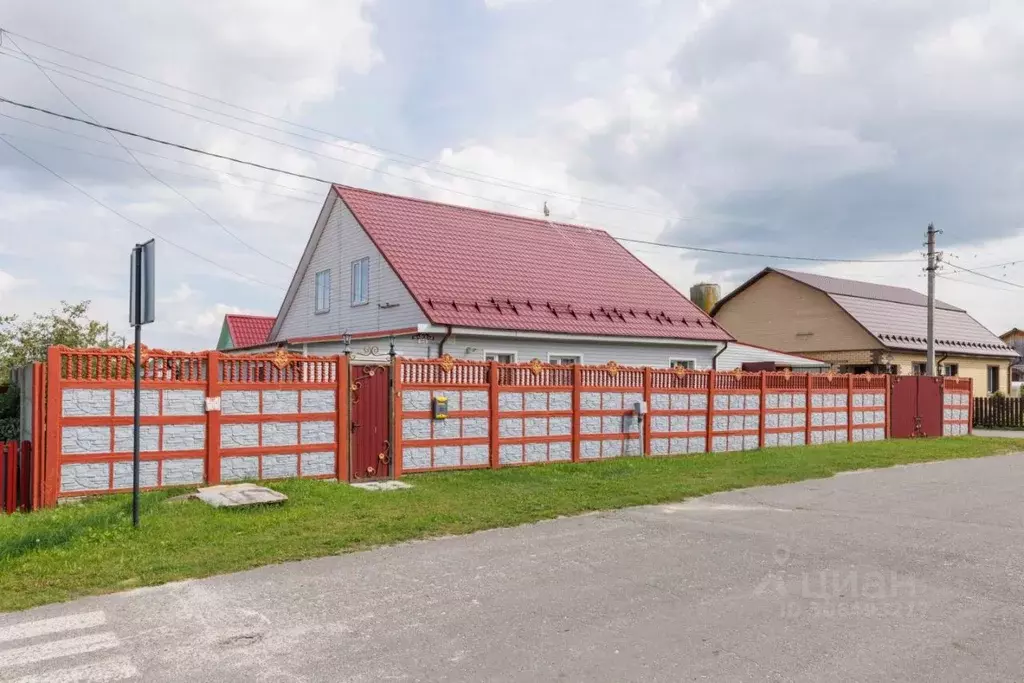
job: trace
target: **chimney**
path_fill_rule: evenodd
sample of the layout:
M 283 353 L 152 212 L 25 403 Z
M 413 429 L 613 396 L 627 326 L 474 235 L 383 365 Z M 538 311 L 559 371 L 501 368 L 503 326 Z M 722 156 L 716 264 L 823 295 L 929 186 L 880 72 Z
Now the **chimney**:
M 719 284 L 709 283 L 699 283 L 692 286 L 690 290 L 690 300 L 708 314 L 721 298 L 721 292 Z

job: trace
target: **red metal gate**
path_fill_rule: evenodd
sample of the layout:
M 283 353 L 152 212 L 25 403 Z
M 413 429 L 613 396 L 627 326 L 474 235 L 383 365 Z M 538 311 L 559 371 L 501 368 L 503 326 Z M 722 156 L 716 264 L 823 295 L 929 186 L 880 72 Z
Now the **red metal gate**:
M 388 478 L 391 474 L 392 453 L 390 439 L 390 367 L 381 365 L 354 365 L 351 369 L 351 480 Z
M 892 378 L 891 413 L 891 438 L 942 437 L 942 416 L 943 406 L 941 377 L 921 376 L 898 376 Z

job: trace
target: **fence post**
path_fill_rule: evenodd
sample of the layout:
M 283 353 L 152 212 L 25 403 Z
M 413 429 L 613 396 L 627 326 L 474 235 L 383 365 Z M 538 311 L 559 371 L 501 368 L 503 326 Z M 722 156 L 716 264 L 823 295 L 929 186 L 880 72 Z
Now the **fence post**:
M 4 443 L 0 443 L 0 456 L 3 456 L 4 511 L 8 514 L 12 514 L 16 511 L 17 505 L 17 453 L 16 442 L 11 441 Z
M 891 438 L 891 385 L 891 375 L 887 374 L 885 376 L 885 392 L 884 396 L 885 404 L 885 438 L 887 439 Z
M 973 389 L 973 378 L 968 378 L 969 385 L 968 386 L 969 393 L 968 406 L 969 417 L 968 422 L 968 434 L 973 434 L 973 429 L 975 405 L 975 399 Z
M 402 443 L 402 431 L 403 409 L 402 361 L 401 357 L 396 355 L 393 360 L 391 371 L 394 390 L 392 401 L 393 410 L 392 415 L 392 462 L 393 478 L 397 479 L 401 477 L 403 472 Z M 348 357 L 338 356 L 338 376 L 342 375 L 342 364 Z M 339 454 L 342 447 L 342 441 L 340 437 L 341 431 L 339 431 Z M 340 423 L 341 411 L 339 411 L 339 429 L 343 428 Z
M 810 373 L 805 373 L 806 385 L 805 408 L 805 445 L 808 446 L 812 445 L 812 384 L 811 380 L 812 378 Z
M 338 482 L 346 482 L 350 480 L 349 451 L 351 430 L 349 422 L 350 397 L 351 385 L 350 375 L 351 369 L 348 356 L 339 355 L 336 361 L 337 365 L 336 380 L 337 390 L 336 403 L 336 436 L 337 440 L 336 453 L 336 478 Z M 395 476 L 399 476 L 401 468 L 401 445 L 400 441 L 393 446 L 393 457 Z M 395 407 L 400 406 L 400 374 L 401 370 L 400 359 L 396 356 L 396 363 L 393 371 L 397 373 L 395 379 L 396 395 Z M 401 435 L 400 423 L 396 419 L 395 434 L 399 440 Z
M 42 506 L 49 507 L 56 505 L 60 488 L 61 425 L 62 407 L 61 384 L 61 348 L 50 346 L 47 352 L 46 413 L 45 444 L 43 474 L 43 494 Z
M 206 480 L 208 485 L 216 485 L 221 483 L 221 456 L 220 452 L 221 432 L 221 411 L 218 406 L 217 410 L 207 410 L 206 439 Z M 207 353 L 206 365 L 207 379 L 206 395 L 208 399 L 215 399 L 219 402 L 221 396 L 220 367 L 220 352 L 213 350 Z
M 33 403 L 32 414 L 33 418 L 32 433 L 32 494 L 30 498 L 31 510 L 36 510 L 41 506 L 44 494 L 43 489 L 44 474 L 43 469 L 43 455 L 45 451 L 46 436 L 45 431 L 46 390 L 45 385 L 46 377 L 45 370 L 46 366 L 42 363 L 33 363 Z
M 571 448 L 571 461 L 577 464 L 580 460 L 581 400 L 582 370 L 579 365 L 574 363 L 572 367 L 573 384 L 572 385 L 572 422 L 571 433 L 572 437 Z
M 767 387 L 767 373 L 762 370 L 760 374 L 759 425 L 759 448 L 764 448 L 766 443 L 766 409 Z
M 853 400 L 854 374 L 847 374 L 847 394 L 846 409 L 847 443 L 851 443 L 853 440 Z
M 705 452 L 712 452 L 713 425 L 714 411 L 714 399 L 716 379 L 716 370 L 712 369 L 708 371 L 706 432 L 705 437 L 706 445 Z
M 488 403 L 489 411 L 488 415 L 489 459 L 490 468 L 495 469 L 500 468 L 499 411 L 499 384 L 498 361 L 491 360 L 488 367 Z
M 642 436 L 642 456 L 650 456 L 651 430 L 650 408 L 652 392 L 652 371 L 650 367 L 644 367 L 643 388 L 643 399 L 644 403 L 647 408 L 647 414 L 642 416 L 643 433 Z

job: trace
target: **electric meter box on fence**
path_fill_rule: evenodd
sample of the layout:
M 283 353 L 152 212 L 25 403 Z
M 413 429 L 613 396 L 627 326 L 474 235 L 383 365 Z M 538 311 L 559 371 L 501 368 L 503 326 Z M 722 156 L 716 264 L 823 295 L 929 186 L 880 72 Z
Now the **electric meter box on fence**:
M 434 420 L 444 420 L 448 418 L 449 412 L 448 398 L 445 396 L 435 396 L 432 401 L 432 416 Z

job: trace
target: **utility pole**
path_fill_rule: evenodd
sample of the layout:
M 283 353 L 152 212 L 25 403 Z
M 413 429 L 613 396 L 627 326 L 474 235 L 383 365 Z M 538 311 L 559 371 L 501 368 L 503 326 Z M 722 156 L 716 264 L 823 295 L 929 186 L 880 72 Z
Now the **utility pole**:
M 927 272 L 927 347 L 925 374 L 931 376 L 936 375 L 934 340 L 935 283 L 936 273 L 941 257 L 935 250 L 936 235 L 939 231 L 935 229 L 933 224 L 929 224 L 927 231 L 927 257 L 928 261 Z

